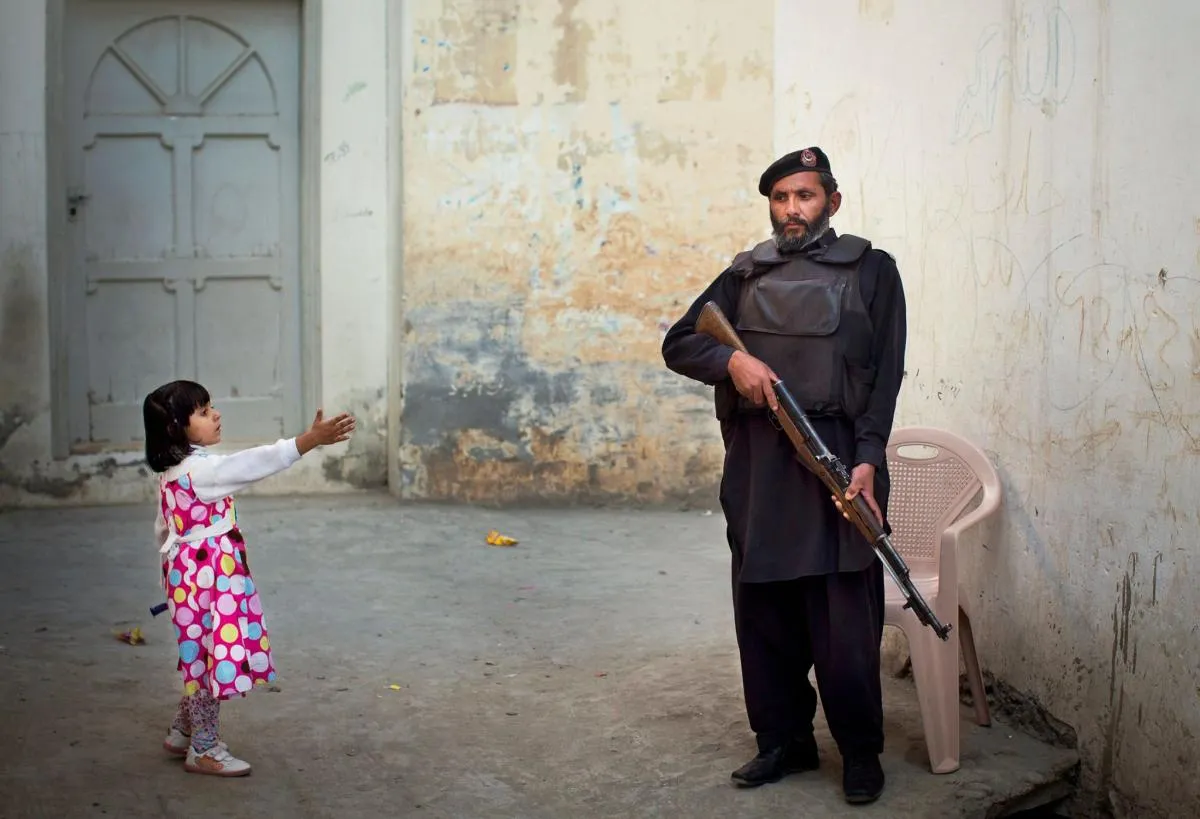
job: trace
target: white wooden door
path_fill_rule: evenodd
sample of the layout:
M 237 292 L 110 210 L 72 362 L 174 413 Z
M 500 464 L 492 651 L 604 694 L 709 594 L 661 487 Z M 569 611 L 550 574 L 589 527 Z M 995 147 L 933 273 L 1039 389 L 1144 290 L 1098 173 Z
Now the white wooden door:
M 225 415 L 226 440 L 267 440 L 300 429 L 298 222 L 300 8 L 288 0 L 68 0 L 65 51 L 68 240 L 67 312 L 71 442 L 75 450 L 135 444 L 143 438 L 141 401 L 155 386 L 177 378 L 195 379 L 206 386 Z

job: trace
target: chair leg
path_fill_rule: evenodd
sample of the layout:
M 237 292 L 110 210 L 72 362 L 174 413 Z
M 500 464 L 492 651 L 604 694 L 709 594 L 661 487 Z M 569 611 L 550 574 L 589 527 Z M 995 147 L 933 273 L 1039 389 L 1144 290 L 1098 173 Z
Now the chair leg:
M 986 727 L 990 726 L 990 714 L 975 645 L 970 619 L 960 606 L 959 611 L 959 637 L 968 683 L 971 691 L 975 714 L 975 720 L 978 725 Z
M 952 641 L 943 643 L 930 628 L 914 623 L 909 630 L 910 650 L 913 672 L 922 718 L 925 739 L 932 772 L 936 774 L 948 774 L 960 769 L 960 735 L 958 655 L 959 647 Z

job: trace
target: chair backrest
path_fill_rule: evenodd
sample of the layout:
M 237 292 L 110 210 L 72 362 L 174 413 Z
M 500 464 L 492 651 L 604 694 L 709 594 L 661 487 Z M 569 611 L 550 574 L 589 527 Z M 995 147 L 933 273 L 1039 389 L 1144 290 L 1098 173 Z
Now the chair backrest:
M 914 426 L 895 428 L 887 446 L 887 457 L 891 483 L 888 507 L 888 521 L 893 531 L 893 544 L 910 567 L 936 568 L 940 558 L 941 537 L 945 530 L 956 522 L 982 488 L 983 499 L 960 523 L 964 529 L 994 512 L 999 507 L 1001 488 L 999 477 L 986 454 L 971 442 L 947 430 Z

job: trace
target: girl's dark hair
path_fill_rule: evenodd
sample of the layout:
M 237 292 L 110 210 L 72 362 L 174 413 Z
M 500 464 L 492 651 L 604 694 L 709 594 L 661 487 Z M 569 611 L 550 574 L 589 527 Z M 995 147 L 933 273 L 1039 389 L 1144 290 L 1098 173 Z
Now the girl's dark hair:
M 146 461 L 153 471 L 161 473 L 183 461 L 191 452 L 192 446 L 187 437 L 186 430 L 194 411 L 207 405 L 211 400 L 209 392 L 200 384 L 186 380 L 177 380 L 161 386 L 146 396 L 143 403 Z

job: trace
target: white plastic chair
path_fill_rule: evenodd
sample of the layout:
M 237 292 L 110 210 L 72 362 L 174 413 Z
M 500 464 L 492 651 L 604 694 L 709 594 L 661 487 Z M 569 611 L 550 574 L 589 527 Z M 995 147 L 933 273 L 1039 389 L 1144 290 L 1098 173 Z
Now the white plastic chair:
M 957 571 L 958 540 L 961 533 L 995 513 L 1001 504 L 1001 481 L 986 455 L 975 445 L 950 431 L 925 427 L 895 428 L 886 450 L 891 481 L 888 514 L 893 544 L 910 568 L 910 577 L 941 621 L 953 627 L 949 641 L 942 641 L 930 628 L 920 623 L 910 610 L 903 610 L 904 597 L 890 576 L 885 574 L 885 623 L 901 628 L 907 639 L 931 768 L 934 774 L 952 773 L 960 768 L 959 653 L 960 647 L 979 725 L 991 724 L 972 631 L 967 596 L 962 593 Z M 982 489 L 980 505 L 964 513 Z

